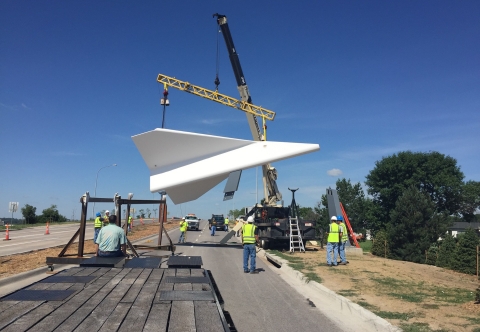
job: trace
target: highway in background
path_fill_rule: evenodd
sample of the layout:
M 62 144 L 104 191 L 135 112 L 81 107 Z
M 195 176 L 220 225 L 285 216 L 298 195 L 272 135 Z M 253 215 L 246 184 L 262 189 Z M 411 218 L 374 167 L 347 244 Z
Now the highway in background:
M 10 241 L 0 241 L 0 256 L 4 256 L 28 252 L 35 250 L 43 249 L 67 244 L 68 242 L 79 228 L 79 223 L 75 224 L 57 224 L 49 226 L 49 235 L 46 235 L 46 226 L 39 226 L 31 227 L 19 230 L 14 230 L 9 232 Z M 93 239 L 94 229 L 93 222 L 87 222 L 85 237 L 86 240 Z M 151 219 L 145 219 L 143 223 L 150 223 L 155 222 Z M 1 232 L 2 239 L 5 239 L 6 232 Z M 135 226 L 139 222 L 135 220 Z M 78 239 L 74 242 L 78 242 Z

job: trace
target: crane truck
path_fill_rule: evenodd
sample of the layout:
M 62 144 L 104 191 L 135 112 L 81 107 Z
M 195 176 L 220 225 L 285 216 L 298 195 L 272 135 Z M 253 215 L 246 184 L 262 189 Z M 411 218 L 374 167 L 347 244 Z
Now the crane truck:
M 291 218 L 298 218 L 298 228 L 303 242 L 315 239 L 315 220 L 303 220 L 299 218 L 298 211 L 298 207 L 295 202 L 294 195 L 294 190 L 292 190 L 292 202 L 290 206 L 285 207 L 281 204 L 282 200 L 282 195 L 279 190 L 276 181 L 278 177 L 278 172 L 271 164 L 262 165 L 262 175 L 264 194 L 264 199 L 261 205 L 257 202 L 255 206 L 247 211 L 245 218 L 251 215 L 255 216 L 255 224 L 259 230 L 259 238 L 261 242 L 261 246 L 265 249 L 277 242 L 287 242 L 291 240 L 290 233 L 292 228 L 290 224 Z M 217 13 L 212 16 L 217 18 L 217 23 L 223 35 L 235 77 L 237 83 L 237 87 L 242 101 L 252 103 L 251 97 L 249 91 L 238 56 L 228 24 L 226 16 Z M 260 141 L 265 139 L 255 114 L 249 113 L 245 113 L 254 140 Z M 218 80 L 217 76 L 216 85 Z

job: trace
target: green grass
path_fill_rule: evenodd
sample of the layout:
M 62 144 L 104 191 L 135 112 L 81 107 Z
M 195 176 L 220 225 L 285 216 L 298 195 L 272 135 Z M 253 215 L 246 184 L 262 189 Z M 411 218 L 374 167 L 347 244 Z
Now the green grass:
M 425 309 L 438 309 L 440 306 L 436 304 L 422 304 L 421 307 Z
M 359 293 L 355 290 L 350 289 L 346 290 L 341 290 L 337 292 L 340 295 L 348 297 L 349 296 L 357 296 L 358 294 Z
M 413 314 L 409 313 L 394 312 L 384 311 L 374 311 L 374 313 L 382 318 L 387 319 L 397 319 L 407 321 L 414 316 Z
M 401 323 L 400 326 L 404 332 L 446 332 L 449 330 L 433 330 L 430 328 L 428 323 L 414 323 L 410 324 L 406 323 Z
M 304 274 L 306 279 L 306 282 L 314 281 L 318 283 L 322 283 L 322 278 L 315 273 L 311 272 L 309 272 Z
M 366 309 L 371 311 L 378 310 L 378 307 L 375 306 L 368 303 L 369 302 L 361 301 L 357 301 L 356 303 Z
M 463 289 L 457 288 L 435 287 L 431 288 L 434 293 L 435 300 L 440 302 L 451 303 L 459 304 L 468 302 L 474 300 L 475 294 L 471 291 Z
M 462 317 L 474 324 L 476 324 L 480 325 L 480 317 L 473 318 L 471 317 Z
M 404 293 L 398 294 L 400 293 L 389 293 L 386 295 L 393 297 L 407 302 L 418 303 L 423 301 L 427 295 L 427 294 L 418 293 L 414 294 Z
M 372 245 L 372 241 L 370 240 L 365 240 L 367 241 L 363 241 L 359 242 L 360 247 L 362 248 L 364 253 L 367 253 L 371 251 Z

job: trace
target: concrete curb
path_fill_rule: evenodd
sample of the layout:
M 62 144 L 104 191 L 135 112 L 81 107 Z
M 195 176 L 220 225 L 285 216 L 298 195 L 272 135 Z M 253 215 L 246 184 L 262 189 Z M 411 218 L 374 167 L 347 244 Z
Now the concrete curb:
M 339 326 L 343 329 L 355 331 L 375 331 L 398 332 L 402 331 L 400 328 L 393 325 L 384 319 L 346 298 L 330 290 L 324 286 L 314 281 L 310 281 L 301 273 L 288 266 L 288 261 L 272 254 L 266 253 L 263 249 L 258 252 L 263 257 L 272 261 L 279 265 L 287 280 L 290 283 L 303 295 L 313 302 L 317 308 L 323 312 Z

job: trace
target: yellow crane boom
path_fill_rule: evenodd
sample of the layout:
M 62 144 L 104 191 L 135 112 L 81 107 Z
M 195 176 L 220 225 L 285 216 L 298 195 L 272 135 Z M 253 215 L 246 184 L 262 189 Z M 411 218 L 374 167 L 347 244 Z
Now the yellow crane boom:
M 275 117 L 275 112 L 272 111 L 259 106 L 254 105 L 247 102 L 236 99 L 220 93 L 207 89 L 161 74 L 158 74 L 157 81 L 165 86 L 169 86 L 195 95 L 214 101 L 233 108 L 238 109 L 250 114 L 261 117 L 264 119 L 273 121 Z

